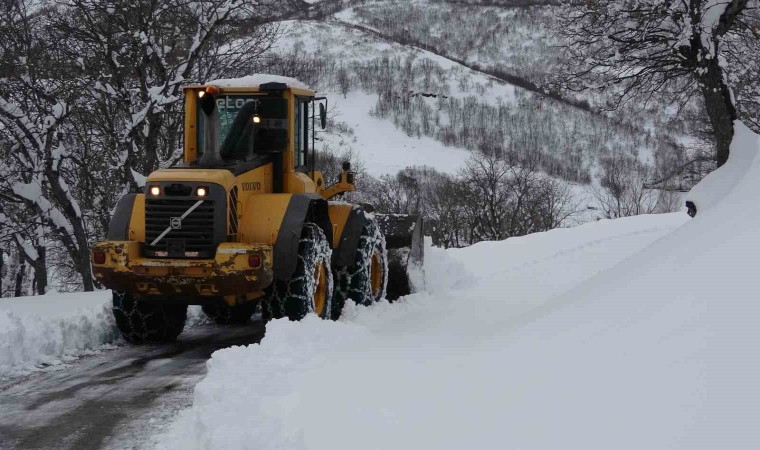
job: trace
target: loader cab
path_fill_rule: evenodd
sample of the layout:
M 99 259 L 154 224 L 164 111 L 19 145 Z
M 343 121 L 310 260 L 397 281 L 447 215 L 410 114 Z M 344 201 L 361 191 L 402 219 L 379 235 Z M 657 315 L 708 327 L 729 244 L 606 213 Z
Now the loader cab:
M 254 159 L 263 160 L 271 160 L 270 156 L 283 153 L 288 148 L 288 107 L 286 98 L 275 98 L 246 95 L 237 95 L 232 94 L 218 96 L 215 103 L 219 113 L 215 116 L 216 122 L 214 126 L 218 127 L 216 144 L 221 158 L 225 163 L 234 164 Z M 202 158 L 209 142 L 204 136 L 208 122 L 199 114 L 201 118 L 197 124 L 198 157 Z M 210 147 L 207 151 L 215 151 Z
M 227 169 L 237 176 L 268 165 L 271 176 L 271 189 L 263 189 L 268 192 L 315 192 L 323 181 L 314 175 L 314 154 L 312 150 L 313 130 L 315 123 L 315 96 L 314 91 L 277 82 L 272 82 L 253 86 L 242 87 L 207 85 L 185 87 L 184 168 Z

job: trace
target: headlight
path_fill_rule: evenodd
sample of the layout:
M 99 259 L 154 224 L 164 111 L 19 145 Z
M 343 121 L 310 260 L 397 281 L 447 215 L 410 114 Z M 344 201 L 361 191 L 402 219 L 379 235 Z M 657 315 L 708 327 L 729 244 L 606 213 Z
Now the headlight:
M 204 187 L 199 187 L 198 189 L 197 187 L 196 195 L 199 197 L 203 197 L 207 195 L 207 189 Z
M 161 191 L 159 186 L 152 186 L 150 189 L 150 194 L 154 196 L 159 196 Z

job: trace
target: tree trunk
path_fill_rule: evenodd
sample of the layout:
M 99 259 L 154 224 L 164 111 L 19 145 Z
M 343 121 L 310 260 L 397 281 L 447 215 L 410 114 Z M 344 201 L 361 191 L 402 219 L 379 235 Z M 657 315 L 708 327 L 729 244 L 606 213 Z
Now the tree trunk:
M 49 183 L 49 188 L 61 211 L 71 224 L 73 229 L 73 235 L 67 234 L 65 230 L 61 232 L 61 238 L 71 258 L 75 263 L 82 278 L 83 287 L 85 291 L 94 291 L 94 285 L 90 261 L 89 246 L 87 232 L 82 218 L 80 209 L 61 184 L 60 178 L 59 165 L 55 163 L 52 154 L 52 133 L 47 139 L 50 144 L 43 150 L 46 156 L 45 167 L 45 174 Z
M 43 295 L 46 293 L 47 283 L 46 248 L 43 246 L 37 246 L 38 258 L 33 265 L 35 290 L 38 295 Z
M 79 259 L 78 270 L 82 277 L 84 291 L 89 292 L 95 290 L 95 285 L 94 278 L 92 274 L 91 259 L 89 250 L 89 246 L 87 251 L 81 252 Z
M 729 87 L 725 84 L 723 71 L 717 60 L 713 59 L 708 63 L 706 72 L 700 78 L 703 97 L 715 140 L 717 152 L 716 156 L 717 166 L 722 166 L 728 160 L 730 148 L 734 133 L 733 123 L 737 116 L 735 107 L 733 103 Z
M 26 269 L 26 263 L 19 257 L 20 262 L 18 268 L 18 270 L 16 274 L 15 283 L 14 297 L 19 297 L 23 296 L 23 287 L 24 277 Z

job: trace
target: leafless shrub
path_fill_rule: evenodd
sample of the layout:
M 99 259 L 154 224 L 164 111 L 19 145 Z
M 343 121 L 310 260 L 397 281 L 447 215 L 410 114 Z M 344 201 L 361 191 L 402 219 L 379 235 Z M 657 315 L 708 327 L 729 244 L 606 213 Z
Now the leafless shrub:
M 648 183 L 651 169 L 632 157 L 616 154 L 601 159 L 601 175 L 599 187 L 594 187 L 593 191 L 602 211 L 607 218 L 617 218 L 659 212 L 668 212 L 673 211 L 677 208 L 675 195 L 668 191 L 654 188 Z
M 484 240 L 500 240 L 539 231 L 544 231 L 562 226 L 577 212 L 578 208 L 567 183 L 557 180 L 537 171 L 535 167 L 519 165 L 511 162 L 498 152 L 487 152 L 473 156 L 457 176 L 443 174 L 426 167 L 407 168 L 395 175 L 371 179 L 363 189 L 366 200 L 374 205 L 379 212 L 392 213 L 421 214 L 426 220 L 426 233 L 432 237 L 434 244 L 446 247 L 460 247 Z

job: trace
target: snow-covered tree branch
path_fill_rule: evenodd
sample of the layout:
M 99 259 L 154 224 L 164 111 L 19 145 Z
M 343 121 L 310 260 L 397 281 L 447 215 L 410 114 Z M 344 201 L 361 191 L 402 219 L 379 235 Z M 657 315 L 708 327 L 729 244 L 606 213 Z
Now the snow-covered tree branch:
M 266 24 L 267 4 L 237 0 L 169 0 L 126 2 L 110 0 L 11 0 L 4 2 L 0 24 L 0 156 L 4 162 L 0 169 L 0 204 L 6 245 L 34 270 L 37 292 L 44 292 L 49 263 L 45 254 L 67 255 L 59 262 L 78 275 L 84 290 L 95 288 L 89 261 L 89 244 L 105 234 L 114 204 L 126 191 L 139 189 L 149 171 L 176 163 L 181 158 L 182 84 L 238 75 L 253 69 L 259 57 L 271 46 L 278 27 Z
M 741 58 L 736 58 L 742 44 L 749 47 L 756 46 L 757 28 L 752 26 L 759 4 L 756 0 L 592 0 L 568 5 L 568 14 L 559 20 L 559 30 L 567 40 L 567 75 L 562 77 L 566 88 L 579 89 L 617 90 L 615 107 L 629 97 L 635 96 L 648 101 L 654 99 L 684 105 L 697 96 L 703 101 L 717 150 L 716 157 L 718 165 L 726 163 L 733 134 L 733 122 L 739 114 L 757 117 L 757 108 L 750 108 L 746 101 L 738 102 L 735 93 L 752 70 L 734 70 L 731 65 L 738 63 L 757 68 L 760 58 L 757 53 L 747 53 Z

